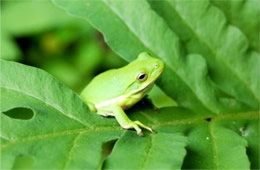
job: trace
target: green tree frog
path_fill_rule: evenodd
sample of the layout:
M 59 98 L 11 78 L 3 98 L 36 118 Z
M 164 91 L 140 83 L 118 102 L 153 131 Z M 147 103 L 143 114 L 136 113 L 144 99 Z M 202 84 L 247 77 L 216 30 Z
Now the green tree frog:
M 128 109 L 142 99 L 152 88 L 156 79 L 160 76 L 164 69 L 164 63 L 160 60 L 156 58 L 151 57 L 148 53 L 143 52 L 138 55 L 137 59 L 122 68 L 109 70 L 102 73 L 96 76 L 83 90 L 80 96 L 87 105 L 91 111 L 103 116 L 114 116 L 122 128 L 127 129 L 134 128 L 139 136 L 143 136 L 142 129 L 143 128 L 152 132 L 153 130 L 139 121 L 133 121 L 129 119 L 124 110 Z

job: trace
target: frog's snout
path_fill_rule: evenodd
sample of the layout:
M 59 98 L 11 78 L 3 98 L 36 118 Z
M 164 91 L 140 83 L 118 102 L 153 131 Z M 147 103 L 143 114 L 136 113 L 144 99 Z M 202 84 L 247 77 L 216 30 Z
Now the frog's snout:
M 158 78 L 163 71 L 164 69 L 164 63 L 163 62 L 158 60 L 159 61 L 154 62 L 152 66 L 153 66 L 152 77 L 156 77 L 156 80 Z

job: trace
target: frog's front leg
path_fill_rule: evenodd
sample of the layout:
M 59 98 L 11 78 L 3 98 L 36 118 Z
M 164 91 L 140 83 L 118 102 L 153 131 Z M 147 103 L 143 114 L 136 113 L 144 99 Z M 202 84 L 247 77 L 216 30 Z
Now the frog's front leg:
M 123 127 L 125 129 L 129 129 L 133 128 L 138 132 L 136 133 L 140 136 L 144 136 L 143 135 L 142 131 L 140 127 L 141 127 L 148 130 L 153 133 L 155 132 L 149 127 L 145 125 L 139 121 L 134 121 L 130 120 L 124 111 L 120 106 L 114 106 L 113 109 L 114 115 L 116 119 L 122 128 Z

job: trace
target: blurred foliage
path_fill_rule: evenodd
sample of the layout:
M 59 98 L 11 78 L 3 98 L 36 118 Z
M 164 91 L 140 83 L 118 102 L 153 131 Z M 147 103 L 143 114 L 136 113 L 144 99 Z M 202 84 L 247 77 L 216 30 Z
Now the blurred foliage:
M 12 1 L 6 0 L 2 2 L 1 13 L 1 31 L 2 57 L 3 59 L 16 61 L 43 69 L 47 71 L 63 82 L 75 91 L 80 92 L 83 87 L 91 80 L 93 76 L 107 69 L 112 68 L 121 67 L 127 63 L 111 51 L 104 42 L 102 35 L 86 22 L 82 19 L 68 16 L 63 10 L 57 8 L 49 0 L 41 1 L 34 1 L 30 0 L 22 1 Z
M 48 0 L 31 0 L 21 1 L 3 0 L 1 8 L 1 40 L 2 48 L 1 57 L 6 60 L 16 61 L 24 64 L 29 65 L 43 69 L 51 74 L 78 93 L 79 93 L 92 78 L 99 73 L 109 69 L 121 67 L 128 63 L 112 52 L 105 42 L 102 35 L 83 19 L 78 18 L 67 15 L 65 11 L 56 7 Z M 169 106 L 176 105 L 175 102 L 168 97 L 157 87 L 151 93 L 150 98 L 157 107 Z

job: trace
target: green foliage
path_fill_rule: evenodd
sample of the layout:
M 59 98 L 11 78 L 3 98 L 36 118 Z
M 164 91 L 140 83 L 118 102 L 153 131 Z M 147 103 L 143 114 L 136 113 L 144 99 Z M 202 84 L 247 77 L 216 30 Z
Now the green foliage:
M 259 47 L 259 21 L 254 18 L 259 15 L 260 6 L 258 1 L 254 0 L 221 1 L 213 0 L 195 1 L 165 0 L 160 1 L 148 0 L 133 0 L 129 1 L 109 0 L 79 0 L 75 1 L 59 0 L 54 0 L 55 4 L 61 7 L 71 14 L 85 19 L 103 34 L 108 45 L 120 56 L 128 61 L 132 61 L 141 51 L 147 51 L 163 60 L 167 67 L 157 82 L 158 86 L 170 97 L 176 101 L 177 106 L 155 109 L 148 103 L 142 102 L 135 106 L 127 112 L 132 120 L 139 120 L 156 130 L 156 134 L 145 133 L 145 137 L 138 137 L 134 131 L 122 130 L 113 118 L 104 118 L 89 111 L 77 95 L 44 71 L 12 62 L 1 61 L 1 155 L 1 169 L 22 168 L 63 168 L 74 169 L 78 168 L 137 169 L 149 169 L 153 168 L 164 169 L 259 169 L 260 160 L 259 112 L 260 88 L 259 69 L 260 62 Z M 83 60 L 77 64 L 84 64 L 88 60 Z M 53 68 L 58 67 L 55 63 Z

